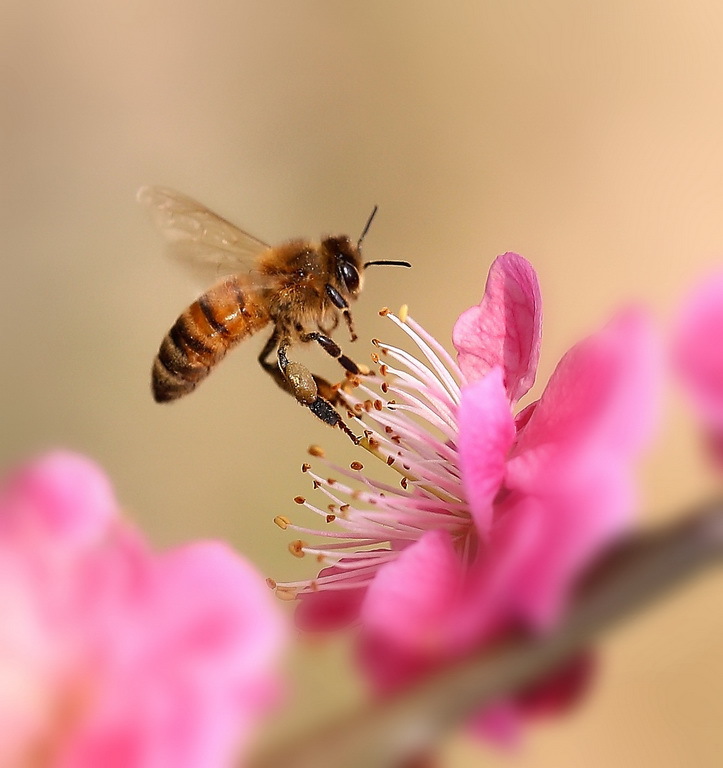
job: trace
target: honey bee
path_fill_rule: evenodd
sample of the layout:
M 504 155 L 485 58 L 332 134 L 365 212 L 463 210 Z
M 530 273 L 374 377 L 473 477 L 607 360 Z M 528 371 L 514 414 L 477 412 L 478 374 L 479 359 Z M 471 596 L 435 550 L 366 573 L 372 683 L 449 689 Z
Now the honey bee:
M 361 374 L 359 367 L 330 336 L 343 316 L 352 342 L 356 337 L 349 302 L 357 298 L 362 288 L 365 269 L 373 265 L 411 266 L 408 262 L 384 260 L 362 262 L 361 247 L 377 210 L 376 205 L 355 245 L 347 235 L 325 237 L 318 242 L 296 239 L 272 247 L 240 229 L 187 196 L 163 187 L 142 187 L 137 200 L 148 207 L 157 226 L 168 241 L 171 254 L 198 272 L 213 274 L 217 281 L 182 313 L 163 340 L 152 366 L 152 393 L 157 402 L 173 401 L 192 392 L 233 346 L 272 323 L 273 329 L 257 360 L 274 381 L 322 421 L 345 432 L 355 442 L 359 441 L 333 407 L 339 401 L 338 388 L 287 356 L 293 344 L 315 342 L 352 376 Z

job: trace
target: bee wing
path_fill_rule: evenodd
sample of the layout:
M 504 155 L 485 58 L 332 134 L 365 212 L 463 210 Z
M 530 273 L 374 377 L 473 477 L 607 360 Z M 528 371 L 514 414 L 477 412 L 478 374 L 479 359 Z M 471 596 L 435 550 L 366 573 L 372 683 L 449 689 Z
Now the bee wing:
M 251 272 L 259 254 L 269 248 L 268 244 L 245 232 L 191 198 L 168 188 L 148 186 L 140 189 L 137 194 L 138 201 L 147 207 L 156 226 L 168 242 L 167 248 L 169 255 L 180 263 L 206 284 L 222 276 L 242 272 Z

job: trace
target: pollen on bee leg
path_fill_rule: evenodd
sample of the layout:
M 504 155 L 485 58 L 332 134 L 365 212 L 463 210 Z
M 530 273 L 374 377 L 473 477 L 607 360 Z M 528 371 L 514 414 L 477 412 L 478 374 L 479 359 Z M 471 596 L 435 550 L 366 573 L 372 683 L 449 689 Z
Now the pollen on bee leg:
M 296 540 L 289 543 L 288 548 L 291 554 L 298 558 L 302 558 L 306 555 L 304 550 L 308 545 L 301 540 Z
M 291 521 L 287 517 L 279 515 L 274 518 L 274 523 L 283 530 L 286 530 L 291 523 Z

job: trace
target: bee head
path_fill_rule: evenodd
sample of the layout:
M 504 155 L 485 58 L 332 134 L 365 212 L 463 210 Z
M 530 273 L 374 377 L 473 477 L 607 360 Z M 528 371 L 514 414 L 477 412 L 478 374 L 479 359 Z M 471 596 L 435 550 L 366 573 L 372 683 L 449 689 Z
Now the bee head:
M 363 272 L 368 266 L 379 265 L 391 265 L 411 267 L 409 262 L 398 260 L 379 260 L 362 262 L 361 249 L 362 243 L 378 210 L 375 205 L 355 246 L 347 236 L 328 237 L 323 241 L 323 245 L 335 260 L 335 273 L 342 291 L 353 297 L 360 292 L 363 280 Z
M 323 246 L 333 259 L 333 270 L 337 280 L 339 289 L 343 294 L 354 297 L 360 292 L 363 280 L 363 267 L 359 247 L 353 244 L 347 235 L 324 238 Z

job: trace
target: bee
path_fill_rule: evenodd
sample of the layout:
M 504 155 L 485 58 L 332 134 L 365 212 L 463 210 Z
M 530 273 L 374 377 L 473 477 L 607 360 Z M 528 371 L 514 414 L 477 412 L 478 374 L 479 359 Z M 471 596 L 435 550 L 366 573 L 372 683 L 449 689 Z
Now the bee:
M 156 225 L 169 242 L 170 253 L 195 271 L 215 276 L 216 282 L 181 314 L 163 340 L 152 366 L 152 393 L 157 402 L 171 402 L 192 392 L 210 373 L 232 347 L 271 324 L 273 329 L 257 360 L 274 382 L 325 423 L 341 428 L 354 442 L 359 442 L 333 406 L 339 403 L 338 388 L 288 356 L 294 344 L 316 343 L 352 376 L 360 375 L 360 368 L 330 336 L 343 316 L 352 342 L 356 337 L 349 303 L 362 291 L 364 271 L 372 265 L 412 266 L 407 262 L 384 260 L 362 262 L 361 247 L 377 210 L 375 206 L 356 244 L 346 235 L 324 237 L 318 243 L 297 238 L 273 247 L 240 229 L 187 196 L 163 187 L 142 187 L 137 200 L 149 208 Z

